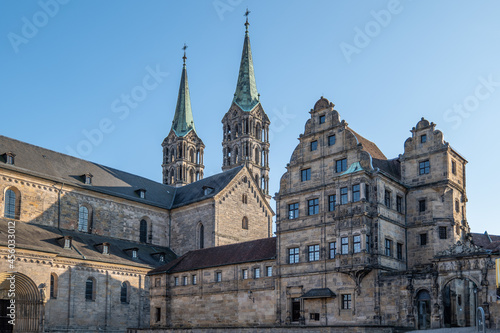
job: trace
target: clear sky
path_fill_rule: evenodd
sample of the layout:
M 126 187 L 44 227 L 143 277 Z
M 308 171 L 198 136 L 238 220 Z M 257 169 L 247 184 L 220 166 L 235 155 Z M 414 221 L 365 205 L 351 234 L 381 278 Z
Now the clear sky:
M 495 214 L 498 203 L 499 178 L 495 168 L 500 164 L 499 154 L 493 141 L 500 119 L 500 1 L 424 0 L 340 1 L 244 0 L 173 1 L 157 0 L 44 0 L 36 1 L 0 0 L 0 102 L 2 135 L 133 173 L 161 182 L 162 140 L 168 135 L 175 108 L 182 65 L 182 45 L 187 42 L 187 64 L 192 107 L 197 132 L 205 144 L 205 177 L 220 172 L 222 163 L 222 118 L 230 106 L 235 89 L 244 36 L 244 11 L 250 9 L 250 34 L 257 85 L 263 106 L 271 120 L 270 193 L 278 192 L 280 179 L 309 117 L 308 112 L 322 95 L 334 103 L 342 118 L 357 132 L 377 144 L 387 157 L 393 158 L 403 153 L 404 142 L 421 117 L 433 121 L 449 143 L 469 161 L 467 168 L 468 221 L 473 231 L 500 235 L 500 222 Z M 126 95 L 136 98 L 127 101 Z

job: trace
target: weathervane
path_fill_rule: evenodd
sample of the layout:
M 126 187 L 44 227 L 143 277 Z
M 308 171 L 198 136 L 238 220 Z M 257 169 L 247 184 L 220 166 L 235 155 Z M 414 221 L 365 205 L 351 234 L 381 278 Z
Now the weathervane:
M 186 55 L 186 50 L 188 46 L 187 46 L 185 42 L 184 45 L 182 49 L 183 49 L 184 53 L 183 59 L 184 65 L 187 58 Z
M 246 16 L 246 21 L 245 25 L 246 27 L 246 31 L 244 32 L 248 33 L 248 25 L 249 27 L 248 17 L 250 13 L 250 12 L 247 7 L 245 14 L 243 15 Z

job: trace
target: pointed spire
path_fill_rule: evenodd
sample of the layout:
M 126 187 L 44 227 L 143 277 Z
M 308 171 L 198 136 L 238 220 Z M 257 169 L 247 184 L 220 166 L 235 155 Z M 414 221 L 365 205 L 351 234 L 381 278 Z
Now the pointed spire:
M 248 16 L 250 12 L 247 8 L 245 13 L 246 19 L 245 25 L 246 29 L 242 55 L 239 72 L 236 90 L 233 101 L 235 103 L 242 109 L 245 111 L 251 111 L 259 102 L 259 95 L 257 91 L 256 83 L 249 37 L 248 32 L 248 25 L 249 27 Z
M 183 48 L 184 52 L 183 61 L 183 66 L 179 90 L 176 108 L 174 118 L 172 124 L 172 128 L 177 136 L 182 137 L 184 136 L 192 130 L 196 131 L 195 130 L 194 122 L 191 107 L 189 90 L 186 66 L 186 52 L 187 46 L 185 43 Z

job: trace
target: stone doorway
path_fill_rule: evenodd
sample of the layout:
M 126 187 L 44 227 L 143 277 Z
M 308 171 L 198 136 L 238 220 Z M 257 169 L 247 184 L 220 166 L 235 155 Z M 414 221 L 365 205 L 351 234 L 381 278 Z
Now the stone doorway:
M 418 320 L 418 329 L 421 330 L 430 328 L 431 310 L 431 298 L 429 292 L 426 290 L 422 290 L 418 292 L 417 297 Z
M 27 275 L 17 273 L 0 273 L 0 305 L 3 309 L 0 313 L 0 333 L 20 332 L 27 333 L 40 331 L 40 315 L 42 307 L 42 303 L 39 290 L 34 283 Z M 10 303 L 11 286 L 15 286 L 15 326 L 13 327 L 7 322 L 11 319 L 7 315 L 8 313 L 4 311 Z
M 300 319 L 300 298 L 296 298 L 292 299 L 292 322 L 298 322 Z
M 445 327 L 465 327 L 474 326 L 476 317 L 476 311 L 477 301 L 476 297 L 477 293 L 477 286 L 471 280 L 463 278 L 457 278 L 448 282 L 443 289 L 444 319 Z

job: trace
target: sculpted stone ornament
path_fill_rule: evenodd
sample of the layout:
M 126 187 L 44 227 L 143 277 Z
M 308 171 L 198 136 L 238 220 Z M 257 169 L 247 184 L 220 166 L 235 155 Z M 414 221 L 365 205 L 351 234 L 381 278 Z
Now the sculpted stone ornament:
M 485 251 L 479 247 L 470 243 L 470 242 L 463 243 L 459 241 L 453 245 L 448 249 L 437 253 L 436 257 L 455 256 L 460 255 L 464 255 L 478 253 L 484 253 Z

